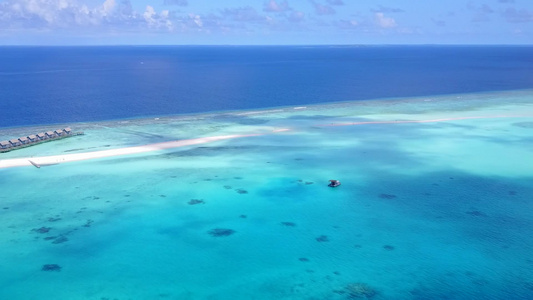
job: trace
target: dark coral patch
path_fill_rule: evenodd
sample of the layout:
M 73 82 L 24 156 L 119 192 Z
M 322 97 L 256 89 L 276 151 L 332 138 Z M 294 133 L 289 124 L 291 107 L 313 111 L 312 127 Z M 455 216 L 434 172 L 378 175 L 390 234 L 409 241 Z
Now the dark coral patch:
M 240 194 L 248 194 L 248 191 L 247 191 L 243 189 L 237 189 L 236 192 Z
M 395 249 L 395 247 L 390 245 L 384 245 L 383 248 L 384 249 L 388 251 L 391 251 Z
M 48 222 L 55 222 L 61 220 L 61 218 L 57 217 L 56 218 L 52 217 L 50 217 L 49 219 L 48 217 Z
M 309 262 L 309 259 L 304 257 L 302 257 L 298 259 L 300 260 L 298 261 L 305 262 Z
M 392 199 L 397 198 L 397 196 L 392 194 L 387 194 L 383 193 L 379 195 L 379 198 L 386 199 Z
M 52 243 L 54 244 L 58 244 L 63 243 L 69 240 L 68 239 L 68 238 L 62 235 L 62 236 L 57 237 Z
M 217 228 L 213 229 L 208 231 L 208 232 L 211 236 L 218 237 L 222 237 L 229 236 L 235 233 L 235 231 L 231 229 Z
M 90 227 L 91 225 L 94 221 L 90 219 L 89 218 L 83 226 L 84 227 Z
M 61 266 L 60 266 L 56 264 L 46 264 L 42 266 L 41 270 L 44 271 L 54 271 L 58 272 L 61 271 Z
M 351 283 L 345 286 L 343 291 L 347 293 L 348 295 L 348 299 L 368 299 L 372 298 L 377 295 L 377 291 L 366 283 L 357 282 L 355 283 Z
M 228 185 L 222 186 L 226 189 L 232 189 L 232 187 Z
M 201 199 L 190 199 L 192 200 L 188 201 L 189 206 L 190 205 L 205 204 L 205 201 Z
M 47 233 L 52 229 L 49 227 L 40 227 L 42 228 L 37 228 L 31 230 L 38 233 Z
M 322 235 L 318 237 L 315 239 L 319 242 L 328 242 L 329 240 L 328 236 L 324 235 Z
M 289 227 L 295 227 L 296 225 L 295 223 L 291 222 L 281 222 L 281 225 Z

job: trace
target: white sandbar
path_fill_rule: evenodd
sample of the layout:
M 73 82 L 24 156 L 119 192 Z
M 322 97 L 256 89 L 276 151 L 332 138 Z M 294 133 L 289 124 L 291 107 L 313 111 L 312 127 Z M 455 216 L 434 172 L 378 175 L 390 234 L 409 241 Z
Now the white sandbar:
M 0 168 L 6 168 L 26 166 L 43 166 L 69 162 L 109 157 L 142 153 L 180 147 L 206 143 L 223 140 L 244 137 L 257 136 L 261 134 L 248 134 L 246 135 L 229 135 L 217 136 L 183 140 L 172 141 L 145 145 L 107 150 L 81 153 L 49 156 L 20 158 L 14 159 L 0 160 Z

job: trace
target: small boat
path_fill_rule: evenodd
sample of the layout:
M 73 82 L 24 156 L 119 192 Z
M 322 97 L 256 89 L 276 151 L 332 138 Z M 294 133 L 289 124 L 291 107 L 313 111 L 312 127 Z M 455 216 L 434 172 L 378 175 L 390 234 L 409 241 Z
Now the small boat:
M 340 181 L 338 180 L 328 180 L 331 182 L 327 185 L 330 187 L 337 187 L 341 185 Z

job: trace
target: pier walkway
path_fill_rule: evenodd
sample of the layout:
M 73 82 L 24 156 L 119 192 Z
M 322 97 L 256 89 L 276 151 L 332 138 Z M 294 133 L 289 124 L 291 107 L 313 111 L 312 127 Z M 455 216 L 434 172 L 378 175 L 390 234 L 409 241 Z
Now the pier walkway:
M 4 141 L 0 141 L 0 153 L 11 151 L 18 149 L 27 147 L 42 143 L 65 138 L 68 137 L 80 135 L 83 135 L 83 132 L 72 132 L 71 128 L 67 128 L 44 132 L 39 133 L 21 137 L 17 139 L 6 140 Z

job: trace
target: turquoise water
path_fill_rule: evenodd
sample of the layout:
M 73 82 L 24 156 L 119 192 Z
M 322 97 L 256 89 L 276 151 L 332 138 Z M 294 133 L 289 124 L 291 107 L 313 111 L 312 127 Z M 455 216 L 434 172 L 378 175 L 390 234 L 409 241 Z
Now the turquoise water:
M 259 111 L 72 124 L 66 124 L 87 134 L 4 154 L 0 159 L 93 151 L 215 135 L 261 133 L 265 134 L 135 155 L 67 163 L 37 169 L 32 167 L 0 169 L 0 240 L 1 244 L 0 299 L 408 299 L 533 299 L 533 236 L 533 91 L 524 91 L 341 103 L 299 108 L 288 107 Z M 0 139 L 16 136 L 41 128 L 12 128 L 0 132 Z M 393 121 L 445 119 L 439 122 L 417 123 L 383 123 Z M 329 179 L 340 179 L 343 185 L 334 189 L 326 187 Z M 212 236 L 212 229 L 228 229 L 225 236 Z M 372 121 L 381 123 L 340 126 L 333 125 Z M 56 264 L 60 270 L 41 270 L 46 265 Z M 284 127 L 290 131 L 272 133 Z

